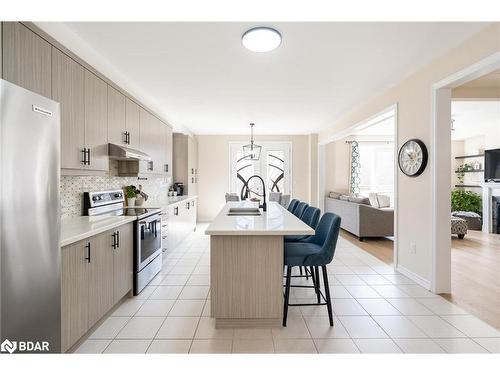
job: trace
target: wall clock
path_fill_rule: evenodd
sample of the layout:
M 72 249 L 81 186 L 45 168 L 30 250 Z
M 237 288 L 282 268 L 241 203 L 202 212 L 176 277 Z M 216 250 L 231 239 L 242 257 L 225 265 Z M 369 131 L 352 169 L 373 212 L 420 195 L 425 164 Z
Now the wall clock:
M 417 139 L 410 139 L 401 146 L 398 156 L 398 163 L 401 170 L 404 174 L 411 177 L 415 177 L 421 174 L 425 169 L 427 164 L 428 158 L 428 154 L 427 149 L 425 145 L 421 140 Z

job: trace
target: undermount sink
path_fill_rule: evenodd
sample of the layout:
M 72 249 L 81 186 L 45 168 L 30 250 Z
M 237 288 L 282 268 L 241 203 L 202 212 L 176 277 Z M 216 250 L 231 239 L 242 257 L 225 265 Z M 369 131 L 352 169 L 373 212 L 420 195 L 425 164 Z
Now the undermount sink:
M 259 208 L 243 207 L 232 207 L 234 208 L 230 208 L 227 214 L 229 216 L 260 216 L 261 212 Z

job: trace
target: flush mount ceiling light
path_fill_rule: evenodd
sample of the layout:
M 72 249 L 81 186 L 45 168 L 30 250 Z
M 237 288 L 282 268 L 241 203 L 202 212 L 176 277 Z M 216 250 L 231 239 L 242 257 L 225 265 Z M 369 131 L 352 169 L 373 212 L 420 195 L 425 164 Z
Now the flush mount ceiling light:
M 279 47 L 282 41 L 282 37 L 280 33 L 276 30 L 272 28 L 266 27 L 255 27 L 245 32 L 242 37 L 242 43 L 244 47 L 251 51 L 256 52 L 268 52 L 273 50 Z

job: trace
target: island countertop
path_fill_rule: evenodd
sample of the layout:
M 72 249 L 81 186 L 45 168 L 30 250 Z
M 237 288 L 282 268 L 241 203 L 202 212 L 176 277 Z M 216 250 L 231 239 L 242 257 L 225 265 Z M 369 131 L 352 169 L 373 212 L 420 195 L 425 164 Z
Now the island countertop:
M 240 235 L 244 236 L 253 235 L 260 236 L 267 235 L 271 236 L 288 235 L 314 235 L 315 231 L 286 209 L 276 202 L 269 202 L 267 205 L 267 212 L 261 212 L 261 216 L 227 216 L 230 207 L 258 207 L 257 203 L 245 201 L 239 202 L 228 202 L 219 213 L 207 228 L 204 234 L 211 235 Z

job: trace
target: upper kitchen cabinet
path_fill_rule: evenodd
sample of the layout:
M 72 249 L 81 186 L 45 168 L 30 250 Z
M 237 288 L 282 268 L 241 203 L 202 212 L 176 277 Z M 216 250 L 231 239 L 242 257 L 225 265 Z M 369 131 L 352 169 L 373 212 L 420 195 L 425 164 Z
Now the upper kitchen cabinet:
M 125 128 L 128 134 L 128 147 L 135 149 L 140 149 L 140 109 L 139 105 L 127 97 L 126 100 L 126 117 L 125 115 L 126 126 Z
M 136 149 L 139 149 L 140 145 L 139 140 L 140 107 L 136 103 L 108 84 L 108 142 Z
M 107 86 L 108 106 L 108 142 L 120 145 L 128 145 L 128 136 L 126 132 L 126 102 L 127 98 L 121 93 L 110 85 Z
M 84 110 L 85 116 L 85 146 L 87 149 L 87 160 L 86 169 L 98 171 L 107 171 L 109 168 L 107 132 L 107 84 L 102 80 L 88 70 L 85 70 L 85 86 L 84 84 L 85 102 Z
M 139 112 L 141 107 L 127 97 L 125 105 L 125 110 L 126 114 L 125 117 L 126 127 L 128 135 L 128 146 L 131 148 L 139 149 L 140 145 L 140 132 L 139 128 L 140 120 L 140 116 Z
M 66 169 L 80 169 L 85 168 L 87 159 L 85 141 L 85 69 L 69 57 L 57 49 L 52 47 L 52 98 L 60 103 L 61 107 L 61 168 Z
M 69 57 L 54 47 L 52 53 L 52 98 L 61 103 L 61 168 L 66 169 L 79 170 L 108 171 L 107 130 L 107 84 Z
M 3 22 L 2 39 L 2 50 L 3 48 L 2 60 L 3 78 L 13 83 L 29 90 L 50 98 L 51 96 L 51 45 L 19 22 Z
M 148 154 L 153 160 L 149 162 L 140 162 L 140 174 L 154 174 L 155 154 L 155 140 L 154 129 L 155 131 L 154 117 L 147 111 L 141 107 L 139 115 L 140 115 L 140 150 Z
M 186 195 L 196 195 L 197 193 L 198 174 L 197 153 L 197 142 L 193 137 L 180 133 L 174 133 L 173 138 L 173 162 L 174 167 L 173 182 L 178 182 L 183 183 Z
M 173 174 L 173 132 L 171 127 L 167 125 L 165 125 L 166 141 L 165 150 L 166 154 L 165 165 L 165 171 L 168 176 L 172 176 Z
M 144 174 L 167 175 L 171 173 L 171 158 L 172 148 L 168 149 L 172 142 L 171 139 L 172 137 L 171 128 L 147 111 L 140 107 L 140 150 L 150 155 L 153 161 L 146 163 L 141 163 L 140 172 Z

